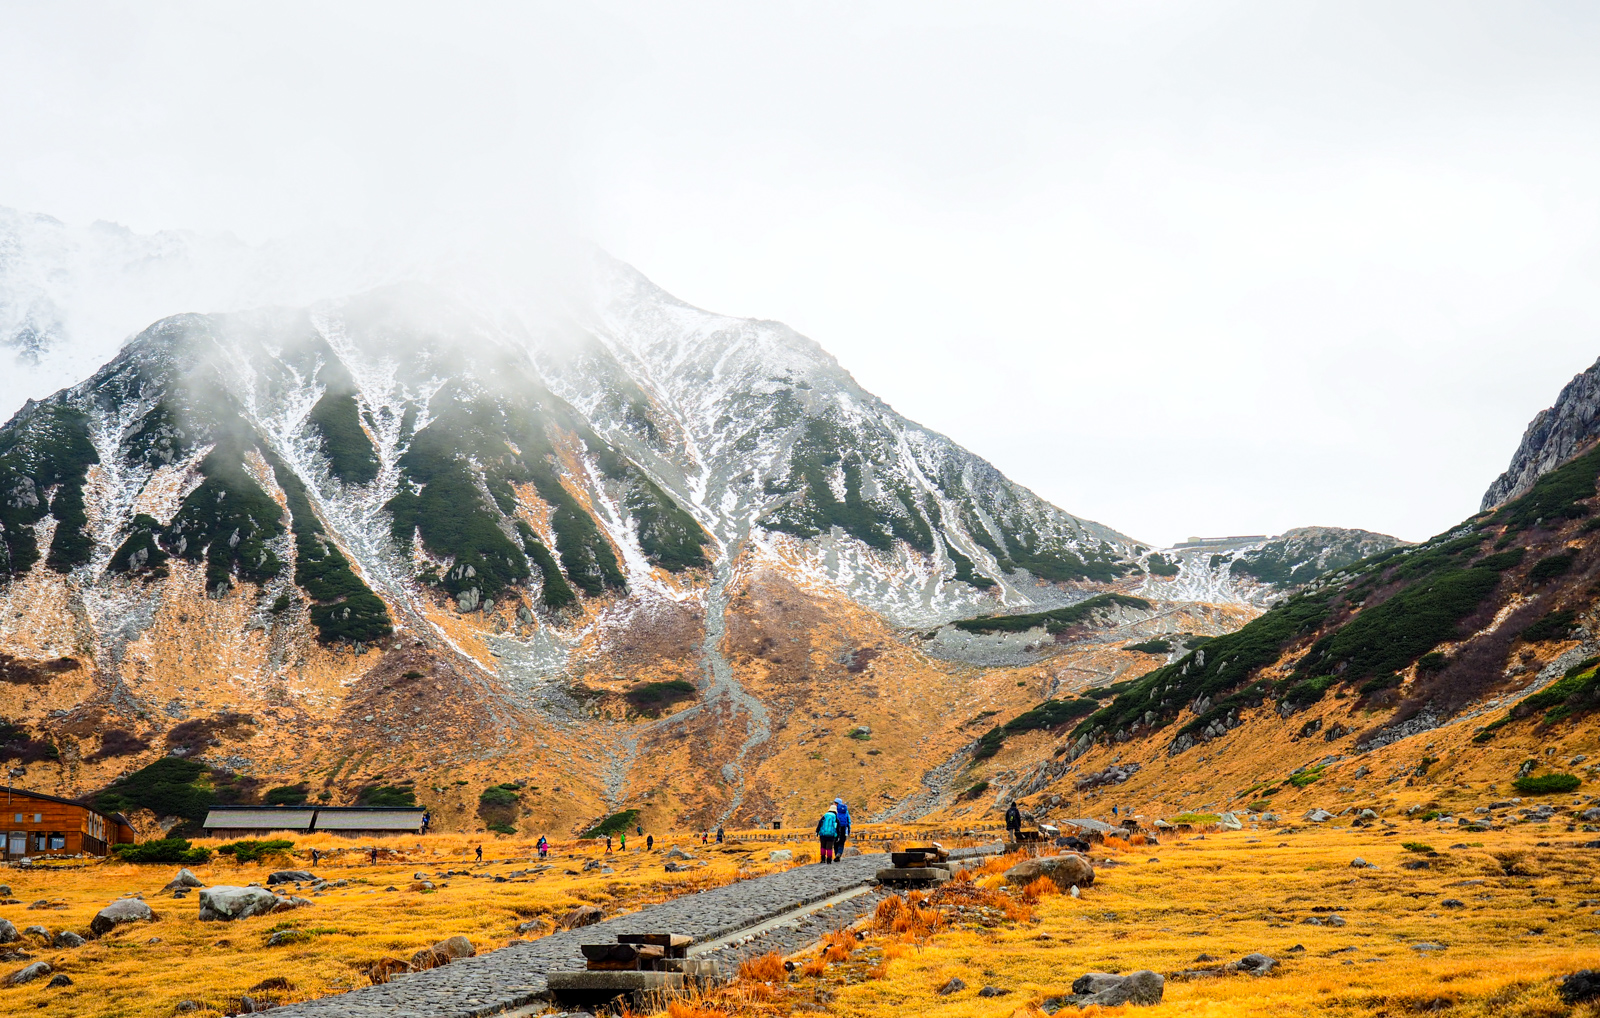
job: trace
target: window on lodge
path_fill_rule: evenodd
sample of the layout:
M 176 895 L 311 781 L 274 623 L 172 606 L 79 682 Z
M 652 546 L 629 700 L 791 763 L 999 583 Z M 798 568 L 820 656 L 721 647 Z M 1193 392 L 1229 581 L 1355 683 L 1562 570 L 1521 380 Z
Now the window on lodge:
M 55 851 L 64 850 L 66 846 L 65 834 L 52 832 L 39 832 L 34 835 L 35 851 Z

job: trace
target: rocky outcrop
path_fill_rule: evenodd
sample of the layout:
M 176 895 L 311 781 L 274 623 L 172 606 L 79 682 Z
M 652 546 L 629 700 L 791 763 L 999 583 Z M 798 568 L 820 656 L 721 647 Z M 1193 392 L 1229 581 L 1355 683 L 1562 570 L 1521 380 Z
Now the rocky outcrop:
M 1081 791 L 1104 786 L 1124 783 L 1141 768 L 1137 761 L 1124 764 L 1113 764 L 1100 771 L 1079 778 L 1076 783 L 1077 789 Z
M 1481 510 L 1492 509 L 1529 491 L 1540 476 L 1561 465 L 1600 435 L 1600 360 L 1594 365 L 1574 377 L 1562 390 L 1553 406 L 1539 412 L 1528 426 L 1507 470 L 1490 485 L 1481 502 Z
M 1128 1005 L 1151 1006 L 1161 1002 L 1164 992 L 1164 977 L 1150 970 L 1143 970 L 1124 975 L 1116 975 L 1104 973 L 1087 973 L 1074 981 L 1071 995 L 1049 998 L 1039 1005 L 1046 1013 L 1053 1014 L 1066 1006 L 1087 1007 L 1091 1005 L 1110 1006 Z
M 98 936 L 103 935 L 119 925 L 135 922 L 147 922 L 156 921 L 157 917 L 145 902 L 132 898 L 117 900 L 104 908 L 91 920 L 90 927 L 92 933 Z

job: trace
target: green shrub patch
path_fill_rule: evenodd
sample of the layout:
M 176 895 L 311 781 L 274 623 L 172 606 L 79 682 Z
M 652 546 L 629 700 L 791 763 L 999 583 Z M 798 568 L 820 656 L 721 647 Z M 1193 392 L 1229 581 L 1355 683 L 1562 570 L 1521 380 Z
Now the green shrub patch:
M 600 821 L 579 836 L 583 838 L 600 838 L 625 832 L 636 825 L 640 811 L 636 809 L 628 809 L 613 814 Z
M 250 863 L 257 862 L 268 856 L 288 854 L 294 848 L 294 841 L 287 839 L 268 839 L 264 840 L 242 840 L 222 845 L 217 848 L 218 853 L 232 856 L 238 863 Z
M 1148 600 L 1128 595 L 1109 593 L 1096 595 L 1071 606 L 1035 613 L 998 616 L 985 616 L 954 622 L 955 627 L 967 632 L 980 633 L 1022 632 L 1043 626 L 1051 634 L 1062 632 L 1072 625 L 1088 621 L 1096 610 L 1120 606 L 1148 610 L 1152 607 Z
M 1513 785 L 1516 790 L 1525 794 L 1535 795 L 1560 794 L 1570 792 L 1578 788 L 1582 782 L 1575 775 L 1563 773 L 1551 773 L 1537 776 L 1530 775 L 1515 779 Z
M 192 847 L 189 840 L 182 838 L 167 838 L 134 844 L 115 845 L 113 850 L 122 862 L 134 863 L 198 864 L 208 861 L 211 856 L 211 850 L 201 847 Z

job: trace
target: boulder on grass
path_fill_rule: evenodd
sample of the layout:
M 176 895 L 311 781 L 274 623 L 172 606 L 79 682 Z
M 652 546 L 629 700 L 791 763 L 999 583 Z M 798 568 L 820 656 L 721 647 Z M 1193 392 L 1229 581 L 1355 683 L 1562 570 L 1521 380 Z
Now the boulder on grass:
M 46 962 L 40 961 L 29 965 L 12 973 L 5 977 L 5 984 L 9 986 L 18 986 L 29 982 L 51 973 L 52 967 Z
M 199 920 L 204 921 L 229 921 L 266 914 L 276 907 L 280 900 L 274 893 L 261 887 L 241 887 L 224 885 L 203 889 L 199 895 Z
M 1129 1005 L 1150 1006 L 1161 1002 L 1164 991 L 1164 977 L 1149 970 L 1144 970 L 1124 975 L 1115 975 L 1103 973 L 1088 973 L 1074 981 L 1071 995 L 1046 999 L 1041 1005 L 1042 1009 L 1051 1014 L 1069 1005 L 1081 1008 L 1092 1005 L 1109 1006 Z
M 1600 998 L 1600 971 L 1590 970 L 1581 970 L 1563 978 L 1559 991 L 1564 1002 L 1570 1005 L 1593 999 Z
M 8 920 L 0 919 L 0 943 L 9 943 L 22 939 L 14 925 Z
M 52 946 L 56 948 L 74 948 L 83 946 L 87 941 L 75 932 L 63 930 L 56 933 L 52 940 Z
M 128 898 L 116 901 L 104 908 L 91 920 L 90 927 L 92 933 L 98 936 L 103 935 L 119 925 L 135 922 L 154 922 L 159 917 L 141 900 Z
M 604 917 L 604 911 L 595 905 L 579 905 L 561 917 L 558 922 L 561 929 L 574 929 L 591 925 L 600 922 Z M 519 932 L 526 932 L 520 925 Z
M 285 883 L 310 883 L 316 880 L 313 874 L 307 871 L 295 870 L 284 870 L 271 873 L 268 877 L 266 882 L 268 886 Z
M 792 850 L 787 849 L 770 851 L 769 857 L 769 861 L 774 862 L 792 862 L 794 857 Z
M 1042 876 L 1049 877 L 1062 891 L 1074 886 L 1083 887 L 1092 885 L 1095 877 L 1093 866 L 1085 856 L 1073 853 L 1067 853 L 1062 855 L 1037 857 L 1023 860 L 1006 871 L 1004 875 L 1008 883 L 1020 886 L 1028 884 Z
M 203 883 L 188 868 L 181 868 L 173 879 L 161 889 L 168 892 L 180 889 L 204 887 Z

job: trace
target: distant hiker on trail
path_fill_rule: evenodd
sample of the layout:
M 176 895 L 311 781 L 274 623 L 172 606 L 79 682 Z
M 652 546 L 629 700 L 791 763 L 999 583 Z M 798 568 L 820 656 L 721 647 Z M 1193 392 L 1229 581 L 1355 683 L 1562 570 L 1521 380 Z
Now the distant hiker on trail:
M 378 858 L 378 848 L 375 846 L 370 849 L 370 864 L 376 866 Z
M 845 842 L 851 830 L 851 820 L 847 806 L 841 798 L 836 798 L 833 804 L 838 813 L 839 827 L 834 845 L 834 856 L 836 861 L 842 860 Z M 719 831 L 719 841 L 721 840 Z
M 481 864 L 483 859 L 483 850 L 481 844 L 476 847 L 476 862 Z
M 313 866 L 314 867 L 320 864 L 321 854 L 319 849 L 313 848 L 311 851 Z
M 1009 837 L 1012 842 L 1020 841 L 1020 835 L 1022 824 L 1021 812 L 1016 802 L 1012 800 L 1005 814 L 1005 823 Z
M 716 843 L 721 845 L 724 841 L 724 829 L 720 824 L 716 831 Z
M 619 835 L 620 841 L 620 850 L 625 853 L 626 851 L 626 833 L 624 829 Z
M 702 844 L 704 845 L 708 843 L 709 831 L 702 831 Z
M 547 858 L 549 847 L 548 841 L 542 834 L 536 846 L 541 860 Z
M 647 851 L 653 851 L 653 834 L 647 836 L 646 843 Z
M 613 849 L 612 839 L 610 834 L 606 834 L 606 850 L 607 854 L 612 853 Z
M 834 845 L 840 829 L 838 810 L 838 806 L 830 804 L 817 823 L 815 830 L 819 838 L 821 861 L 824 865 L 834 863 Z
M 431 823 L 431 812 L 425 811 L 422 817 L 421 828 L 420 833 L 427 833 Z
M 1118 808 L 1115 804 L 1112 808 L 1112 812 L 1114 819 L 1118 814 Z

